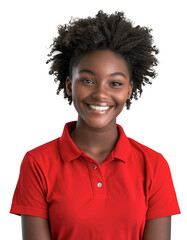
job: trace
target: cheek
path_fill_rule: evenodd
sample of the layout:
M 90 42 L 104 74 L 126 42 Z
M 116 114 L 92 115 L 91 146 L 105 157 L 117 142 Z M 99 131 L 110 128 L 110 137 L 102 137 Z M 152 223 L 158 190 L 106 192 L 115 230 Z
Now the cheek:
M 75 84 L 72 89 L 72 97 L 73 101 L 77 102 L 77 100 L 78 102 L 81 97 L 82 93 L 82 92 L 80 88 Z
M 116 99 L 116 101 L 119 103 L 117 104 L 124 105 L 125 105 L 127 99 L 127 95 L 126 91 L 121 91 L 123 92 L 118 93 Z
M 73 95 L 72 96 L 73 104 L 76 110 L 78 111 L 78 110 L 80 103 L 79 104 L 80 101 L 78 97 L 79 96 Z
M 71 97 L 78 98 L 83 98 L 81 96 L 85 95 L 85 88 L 82 86 L 80 84 L 77 80 L 74 80 L 74 84 L 72 86 L 72 94 L 73 96 Z
M 72 99 L 74 106 L 77 111 L 78 113 L 79 111 L 79 110 L 82 104 L 82 100 L 84 99 L 85 95 L 85 91 L 82 91 L 82 89 L 76 88 L 76 92 L 73 88 L 72 93 Z

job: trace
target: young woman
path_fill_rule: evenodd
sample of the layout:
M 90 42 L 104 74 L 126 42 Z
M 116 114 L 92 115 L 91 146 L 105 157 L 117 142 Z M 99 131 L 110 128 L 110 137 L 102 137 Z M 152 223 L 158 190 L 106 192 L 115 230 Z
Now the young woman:
M 155 56 L 159 51 L 153 44 L 153 40 L 150 29 L 138 26 L 134 27 L 131 21 L 127 20 L 122 12 L 109 15 L 99 11 L 96 17 L 92 18 L 71 20 L 69 24 L 59 27 L 59 36 L 54 39 L 48 61 L 52 63 L 50 73 L 56 76 L 55 81 L 59 82 L 57 94 L 63 89 L 64 97 L 68 100 L 69 104 L 73 103 L 78 115 L 78 120 L 66 124 L 61 137 L 27 152 L 21 166 L 19 178 L 12 202 L 11 212 L 22 216 L 23 239 L 28 240 L 70 239 L 83 240 L 141 240 L 170 240 L 170 234 L 171 216 L 180 212 L 168 164 L 162 155 L 126 136 L 121 126 L 116 123 L 116 119 L 125 106 L 129 110 L 132 98 L 137 99 L 142 92 L 142 86 L 150 83 L 150 79 L 157 76 L 153 68 L 158 63 Z

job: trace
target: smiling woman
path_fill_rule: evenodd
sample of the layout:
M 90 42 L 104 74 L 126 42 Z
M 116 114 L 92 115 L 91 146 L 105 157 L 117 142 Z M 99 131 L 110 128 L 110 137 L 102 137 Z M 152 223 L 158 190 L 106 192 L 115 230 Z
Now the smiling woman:
M 109 15 L 99 11 L 95 18 L 78 19 L 72 20 L 69 25 L 59 26 L 59 35 L 53 42 L 48 62 L 52 62 L 50 73 L 56 76 L 55 81 L 59 83 L 57 94 L 63 89 L 64 97 L 68 99 L 69 104 L 73 103 L 78 115 L 77 121 L 67 122 L 61 137 L 27 152 L 21 165 L 19 180 L 13 198 L 11 213 L 22 215 L 23 240 L 67 239 L 94 240 L 100 239 L 115 240 L 170 240 L 171 215 L 180 213 L 169 167 L 167 162 L 161 154 L 145 146 L 126 136 L 122 127 L 116 123 L 116 119 L 125 106 L 129 109 L 133 98 L 137 99 L 142 92 L 142 86 L 151 83 L 150 78 L 154 78 L 156 74 L 153 68 L 158 63 L 155 54 L 159 53 L 153 42 L 150 29 L 138 26 L 134 27 L 132 23 L 125 18 L 124 14 L 119 12 Z
M 116 125 L 116 118 L 124 107 L 126 102 L 131 96 L 133 84 L 130 80 L 130 76 L 127 65 L 124 59 L 115 55 L 112 51 L 108 50 L 98 50 L 91 53 L 85 55 L 80 59 L 78 64 L 73 68 L 72 79 L 67 76 L 66 83 L 66 90 L 68 95 L 72 97 L 75 108 L 77 110 L 79 118 L 78 124 L 83 125 L 85 124 L 91 128 L 95 128 L 104 130 L 110 129 L 111 126 Z M 96 147 L 93 143 L 90 147 Z M 107 109 L 103 109 L 104 106 Z M 117 135 L 117 132 L 114 134 Z

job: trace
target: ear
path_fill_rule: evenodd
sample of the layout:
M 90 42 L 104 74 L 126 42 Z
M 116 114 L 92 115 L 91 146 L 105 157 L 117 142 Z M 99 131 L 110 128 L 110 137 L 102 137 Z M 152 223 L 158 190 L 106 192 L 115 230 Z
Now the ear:
M 130 98 L 132 94 L 133 86 L 133 84 L 132 80 L 129 84 L 129 88 L 128 92 L 127 99 L 131 99 Z
M 70 78 L 68 77 L 70 76 L 67 76 L 66 81 L 66 92 L 70 97 L 72 94 L 72 83 Z

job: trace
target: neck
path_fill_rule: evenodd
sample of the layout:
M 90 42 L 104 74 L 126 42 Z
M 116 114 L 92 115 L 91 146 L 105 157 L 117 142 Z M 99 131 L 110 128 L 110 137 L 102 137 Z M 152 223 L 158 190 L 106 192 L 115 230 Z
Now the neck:
M 117 128 L 116 123 L 114 125 L 114 123 L 109 126 L 102 128 L 98 128 L 98 129 L 90 127 L 83 122 L 82 121 L 78 121 L 76 125 L 74 130 L 70 133 L 70 135 L 76 146 L 83 151 L 89 154 L 98 155 L 107 154 L 105 153 L 110 153 L 114 147 L 118 139 L 118 132 Z

